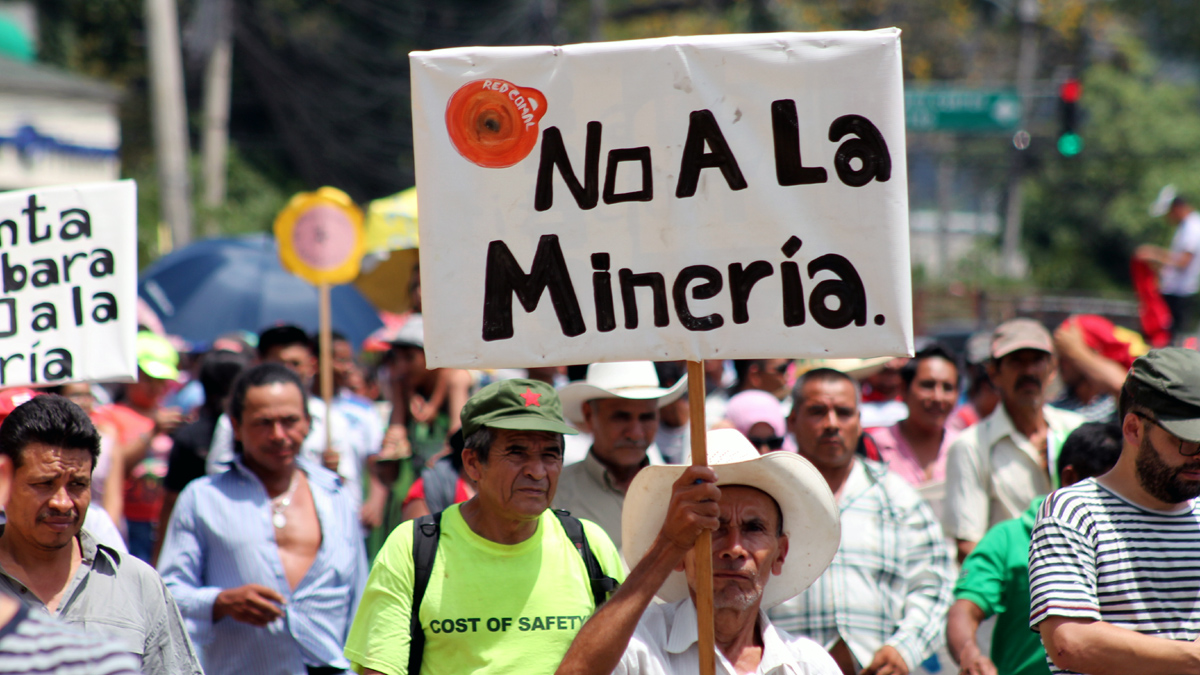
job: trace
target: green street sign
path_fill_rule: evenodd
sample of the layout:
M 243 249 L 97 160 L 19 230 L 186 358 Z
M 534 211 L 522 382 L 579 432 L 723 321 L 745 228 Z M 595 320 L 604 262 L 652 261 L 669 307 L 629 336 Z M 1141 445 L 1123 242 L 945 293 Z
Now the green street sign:
M 1002 132 L 1017 129 L 1021 116 L 1021 101 L 1015 90 L 1001 89 L 980 89 L 937 87 L 908 88 L 905 92 L 906 124 L 908 131 Z

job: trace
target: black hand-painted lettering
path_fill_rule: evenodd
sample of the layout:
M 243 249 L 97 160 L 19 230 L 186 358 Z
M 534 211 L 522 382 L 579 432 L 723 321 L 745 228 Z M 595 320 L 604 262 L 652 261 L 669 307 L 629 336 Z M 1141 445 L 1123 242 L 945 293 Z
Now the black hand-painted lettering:
M 737 191 L 748 187 L 736 159 L 711 111 L 705 109 L 691 112 L 688 132 L 681 160 L 680 173 L 675 194 L 677 198 L 691 197 L 695 195 L 701 170 L 707 168 L 719 168 L 731 190 Z M 706 144 L 710 151 L 705 151 Z
M 52 231 L 50 226 L 46 225 L 41 232 L 38 231 L 36 218 L 38 212 L 45 211 L 47 207 L 37 205 L 37 201 L 36 194 L 30 194 L 28 198 L 28 207 L 20 212 L 26 214 L 28 221 L 28 231 L 30 243 L 37 243 L 52 238 Z
M 609 151 L 603 195 L 604 203 L 609 204 L 634 201 L 649 202 L 653 197 L 653 185 L 651 161 L 651 149 L 647 146 L 634 148 L 616 149 Z M 636 161 L 640 163 L 642 178 L 640 190 L 621 193 L 616 193 L 616 179 L 619 163 L 629 161 Z
M 59 234 L 60 239 L 68 241 L 84 237 L 90 238 L 92 233 L 90 215 L 88 211 L 78 208 L 63 210 L 60 214 L 60 219 L 66 219 L 69 215 L 74 217 L 62 223 Z
M 723 317 L 716 313 L 703 316 L 695 316 L 690 311 L 687 297 L 689 284 L 694 280 L 702 279 L 706 282 L 692 288 L 692 297 L 697 300 L 709 299 L 716 296 L 723 288 L 723 280 L 719 271 L 711 266 L 703 265 L 694 265 L 683 268 L 678 275 L 673 286 L 673 297 L 677 315 L 682 325 L 690 331 L 708 331 L 721 327 L 724 323 Z
M 826 254 L 815 259 L 808 264 L 808 273 L 810 278 L 815 278 L 818 271 L 829 271 L 837 275 L 839 279 L 828 279 L 818 283 L 810 298 L 809 309 L 815 321 L 824 328 L 837 329 L 845 327 L 852 322 L 859 327 L 866 324 L 867 307 L 865 289 L 859 275 L 854 267 L 845 257 L 835 254 Z M 831 297 L 837 298 L 838 304 L 836 309 L 830 309 L 826 301 Z
M 637 329 L 639 322 L 636 292 L 636 287 L 647 287 L 652 290 L 654 323 L 656 327 L 663 327 L 669 325 L 669 319 L 664 276 L 660 273 L 654 272 L 635 274 L 629 268 L 622 268 L 618 273 L 625 317 L 625 329 Z
M 593 292 L 597 326 L 599 332 L 610 332 L 616 328 L 616 323 L 611 281 L 611 275 L 608 271 L 610 264 L 610 257 L 608 253 L 592 253 L 591 258 L 592 266 L 595 271 L 593 275 Z
M 885 182 L 891 178 L 891 159 L 885 140 L 875 125 L 866 118 L 859 115 L 846 115 L 835 119 L 829 128 L 829 141 L 836 142 L 848 134 L 855 134 L 858 138 L 848 140 L 840 145 L 836 151 L 834 163 L 837 174 L 844 184 L 854 187 L 863 187 L 873 179 Z M 863 165 L 856 171 L 850 162 L 857 158 Z
M 801 278 L 799 265 L 792 261 L 786 261 L 780 264 L 780 271 L 782 287 L 783 315 L 785 327 L 793 327 L 803 325 L 806 321 L 806 315 L 803 283 Z
M 7 310 L 7 323 L 0 324 L 5 327 L 0 333 L 0 338 L 5 338 L 13 336 L 18 332 L 16 298 L 2 298 L 0 301 L 0 307 L 5 307 Z M 3 383 L 3 374 L 0 370 L 0 383 Z M 5 313 L 2 309 L 0 315 Z
M 602 126 L 597 120 L 587 123 L 584 166 L 584 184 L 580 185 L 566 151 L 561 132 L 557 127 L 548 127 L 543 133 L 540 159 L 536 183 L 534 205 L 537 211 L 545 211 L 551 208 L 553 201 L 553 174 L 556 167 L 579 207 L 584 210 L 592 209 L 597 205 L 599 196 L 599 166 Z
M 772 101 L 771 108 L 777 182 L 782 186 L 789 186 L 824 183 L 828 181 L 827 171 L 820 167 L 804 167 L 802 163 L 798 115 L 795 101 L 790 99 Z
M 760 260 L 751 263 L 743 269 L 743 265 L 739 263 L 730 264 L 728 268 L 733 320 L 735 324 L 744 324 L 749 321 L 748 306 L 748 301 L 751 291 L 756 283 L 762 279 L 772 275 L 774 271 L 772 266 L 769 262 Z
M 500 240 L 490 242 L 486 261 L 482 335 L 484 342 L 512 338 L 514 333 L 512 300 L 515 295 L 527 313 L 535 310 L 543 293 L 548 290 L 563 334 L 569 338 L 585 333 L 586 328 L 557 235 L 543 235 L 540 239 L 529 274 L 525 274 L 505 243 Z

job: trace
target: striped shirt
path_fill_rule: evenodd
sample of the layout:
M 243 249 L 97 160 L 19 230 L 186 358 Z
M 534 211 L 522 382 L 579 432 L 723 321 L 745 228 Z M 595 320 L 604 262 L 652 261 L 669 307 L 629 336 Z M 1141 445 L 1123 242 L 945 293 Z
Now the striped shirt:
M 1193 500 L 1190 506 L 1174 512 L 1154 511 L 1135 505 L 1097 483 L 1093 478 L 1052 493 L 1043 504 L 1032 534 L 1030 554 L 1031 629 L 1052 616 L 1092 619 L 1160 638 L 1193 641 L 1200 635 L 1200 500 Z M 1070 672 L 1059 669 L 1050 663 L 1052 673 Z
M 121 649 L 120 645 L 100 634 L 90 633 L 60 623 L 40 613 L 32 613 L 23 604 L 8 623 L 0 628 L 0 674 L 45 675 L 137 675 L 141 674 L 135 656 Z
M 895 647 L 912 671 L 942 645 L 947 610 L 953 600 L 951 550 L 932 511 L 912 486 L 877 462 L 856 458 L 838 501 L 841 512 L 842 542 L 829 568 L 806 591 L 770 610 L 769 617 L 781 628 L 794 635 L 807 636 L 828 649 L 843 638 L 859 665 L 866 666 L 884 645 Z

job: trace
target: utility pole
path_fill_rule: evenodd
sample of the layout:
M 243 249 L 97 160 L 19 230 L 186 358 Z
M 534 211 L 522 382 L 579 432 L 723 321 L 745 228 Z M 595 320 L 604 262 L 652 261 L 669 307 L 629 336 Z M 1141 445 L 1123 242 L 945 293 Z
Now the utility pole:
M 1019 0 L 1017 7 L 1017 17 L 1021 25 L 1021 31 L 1017 65 L 1016 84 L 1021 103 L 1021 118 L 1019 128 L 1024 130 L 1030 121 L 1033 95 L 1032 88 L 1037 66 L 1039 5 L 1037 0 Z M 1010 166 L 1003 245 L 1003 274 L 1010 277 L 1020 276 L 1023 272 L 1019 250 L 1023 201 L 1024 160 L 1021 149 L 1014 149 Z
M 204 78 L 204 110 L 202 140 L 202 166 L 204 187 L 203 202 L 206 207 L 214 209 L 224 204 L 226 196 L 228 141 L 228 126 L 230 110 L 232 70 L 232 31 L 233 23 L 228 0 L 215 0 L 218 4 L 217 37 L 207 63 Z M 219 223 L 214 215 L 209 215 L 204 224 L 205 234 L 211 236 L 220 234 Z
M 146 0 L 144 4 L 149 51 L 148 60 L 152 97 L 151 104 L 159 179 L 161 210 L 161 217 L 169 226 L 172 236 L 172 247 L 182 247 L 190 243 L 192 231 L 188 166 L 189 155 L 186 110 L 180 38 L 175 0 Z

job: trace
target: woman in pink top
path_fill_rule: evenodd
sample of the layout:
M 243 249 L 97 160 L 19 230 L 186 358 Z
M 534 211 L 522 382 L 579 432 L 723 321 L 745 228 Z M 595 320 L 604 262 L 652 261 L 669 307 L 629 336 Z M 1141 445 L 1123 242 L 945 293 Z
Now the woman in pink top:
M 901 371 L 904 386 L 902 398 L 908 409 L 908 417 L 891 427 L 878 427 L 867 430 L 877 443 L 882 458 L 891 470 L 916 487 L 944 481 L 947 450 L 956 433 L 947 428 L 947 423 L 958 397 L 958 368 L 952 356 L 940 346 L 932 346 L 920 351 Z

